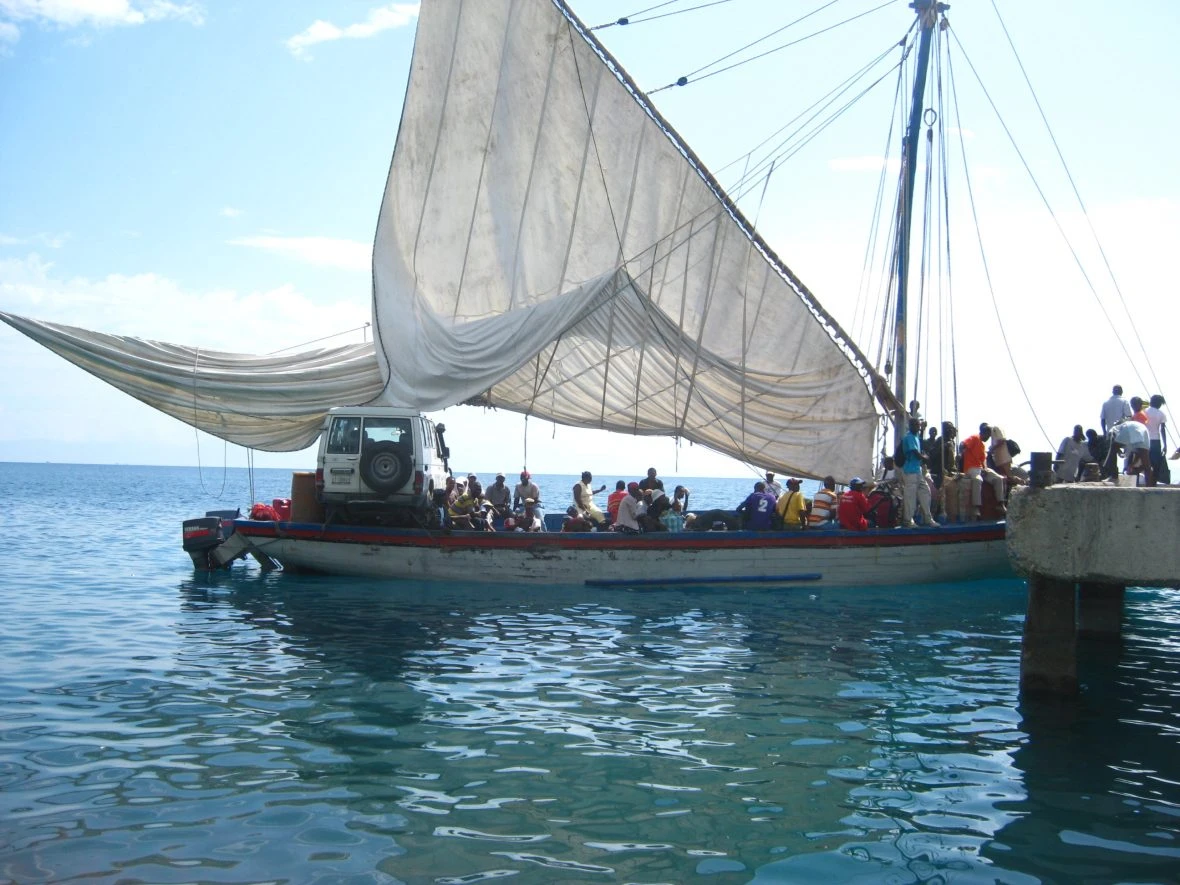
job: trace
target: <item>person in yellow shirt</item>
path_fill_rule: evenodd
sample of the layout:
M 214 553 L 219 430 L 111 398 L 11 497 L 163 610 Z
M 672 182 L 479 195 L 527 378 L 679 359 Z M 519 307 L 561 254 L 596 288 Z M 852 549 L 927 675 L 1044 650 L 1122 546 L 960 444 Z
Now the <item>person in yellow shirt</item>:
M 806 526 L 810 504 L 800 491 L 801 485 L 801 480 L 797 478 L 789 478 L 786 482 L 787 491 L 777 499 L 776 511 L 781 518 L 785 529 L 801 529 Z

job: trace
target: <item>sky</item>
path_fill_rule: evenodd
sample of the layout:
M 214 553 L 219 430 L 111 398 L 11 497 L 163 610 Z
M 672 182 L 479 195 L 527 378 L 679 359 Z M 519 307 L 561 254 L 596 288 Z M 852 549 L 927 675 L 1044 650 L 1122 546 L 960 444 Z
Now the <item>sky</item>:
M 0 0 L 0 310 L 97 330 L 235 352 L 268 353 L 317 342 L 354 343 L 368 333 L 371 244 L 408 74 L 418 4 L 311 0 L 253 2 L 162 0 Z M 1130 394 L 1179 393 L 1174 257 L 1180 237 L 1180 175 L 1175 159 L 1180 88 L 1180 4 L 1158 0 L 1118 8 L 1097 0 L 960 0 L 950 6 L 958 110 L 951 128 L 971 159 L 971 196 L 959 185 L 950 202 L 956 373 L 922 349 L 939 336 L 912 332 L 916 393 L 928 417 L 955 417 L 960 428 L 997 423 L 1027 451 L 1053 449 L 1076 423 L 1096 427 L 1099 407 L 1116 382 Z M 845 77 L 898 41 L 913 20 L 905 0 L 735 0 L 714 4 L 572 0 L 573 10 L 590 26 L 630 16 L 634 23 L 595 32 L 720 180 L 727 183 L 746 155 Z M 859 293 L 894 84 L 887 79 L 741 200 L 742 207 L 774 249 L 871 356 L 879 333 Z M 0 348 L 0 460 L 244 467 L 250 454 L 153 411 L 2 325 Z M 432 416 L 445 422 L 457 470 L 640 475 L 652 464 L 668 475 L 753 477 L 760 470 L 677 440 L 621 437 L 457 406 Z M 693 72 L 782 27 L 747 53 L 766 56 L 709 78 Z M 314 451 L 254 454 L 255 466 L 314 467 Z M 688 87 L 658 89 L 688 74 Z

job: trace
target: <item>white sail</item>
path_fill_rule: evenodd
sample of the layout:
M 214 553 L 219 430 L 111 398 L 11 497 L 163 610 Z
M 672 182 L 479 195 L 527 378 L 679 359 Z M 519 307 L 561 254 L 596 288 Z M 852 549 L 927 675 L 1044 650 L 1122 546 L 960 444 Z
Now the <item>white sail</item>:
M 377 231 L 374 258 L 374 316 L 389 400 L 430 410 L 471 399 L 573 425 L 631 433 L 676 435 L 746 460 L 800 473 L 844 477 L 868 470 L 878 414 L 865 379 L 831 322 L 801 285 L 775 264 L 713 181 L 573 17 L 551 0 L 437 0 L 421 8 L 410 82 Z
M 1 318 L 83 368 L 170 415 L 235 443 L 273 451 L 302 448 L 312 440 L 327 407 L 368 403 L 409 406 L 428 411 L 475 401 L 584 428 L 680 437 L 779 471 L 844 479 L 869 470 L 878 412 L 870 391 L 885 387 L 833 320 L 756 235 L 702 165 L 563 4 L 550 0 L 429 0 L 422 4 L 403 115 L 379 217 L 373 259 L 373 312 L 376 349 L 365 345 L 271 358 L 226 354 L 94 333 L 5 315 Z
M 297 451 L 316 440 L 328 408 L 365 402 L 379 391 L 382 381 L 371 343 L 284 354 L 261 356 L 227 353 L 98 332 L 1 313 L 0 319 L 69 361 L 146 404 L 199 429 L 242 446 L 268 451 Z

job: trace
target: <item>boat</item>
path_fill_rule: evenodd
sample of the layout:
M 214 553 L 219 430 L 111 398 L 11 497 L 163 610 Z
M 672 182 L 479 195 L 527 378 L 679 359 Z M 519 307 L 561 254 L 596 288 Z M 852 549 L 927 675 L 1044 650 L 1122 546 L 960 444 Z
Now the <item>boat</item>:
M 574 426 L 642 435 L 674 436 L 786 475 L 849 480 L 871 474 L 883 439 L 900 434 L 907 417 L 906 289 L 915 273 L 908 244 L 932 47 L 943 30 L 946 4 L 920 0 L 904 52 L 916 60 L 898 187 L 892 273 L 896 338 L 879 369 L 757 231 L 738 204 L 565 0 L 425 0 L 421 6 L 407 94 L 376 228 L 372 273 L 373 342 L 258 357 L 134 339 L 3 313 L 5 322 L 84 369 L 166 414 L 230 442 L 265 451 L 299 451 L 320 436 L 330 407 L 383 404 L 430 412 L 458 404 L 489 406 Z M 382 577 L 620 586 L 732 583 L 844 586 L 951 581 L 1010 576 L 1002 520 L 903 529 L 651 533 L 647 534 L 468 532 L 445 528 L 338 524 L 296 505 L 291 518 L 251 520 L 216 511 L 185 523 L 185 546 L 199 567 L 247 558 L 293 571 Z

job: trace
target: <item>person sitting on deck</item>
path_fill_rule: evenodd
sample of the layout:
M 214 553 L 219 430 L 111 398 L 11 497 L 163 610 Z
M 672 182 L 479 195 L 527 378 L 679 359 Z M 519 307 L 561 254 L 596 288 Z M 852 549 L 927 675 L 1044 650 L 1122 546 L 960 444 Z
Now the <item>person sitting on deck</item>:
M 754 491 L 735 509 L 743 521 L 743 527 L 748 530 L 759 531 L 765 531 L 772 529 L 772 518 L 775 512 L 776 499 L 774 495 L 766 490 L 766 484 L 762 481 L 755 482 Z
M 627 486 L 627 496 L 621 500 L 612 529 L 616 532 L 627 534 L 637 534 L 642 530 L 639 520 L 646 510 L 639 484 L 631 481 Z
M 776 499 L 782 496 L 783 492 L 783 486 L 775 480 L 775 472 L 767 470 L 765 474 L 765 480 L 767 491 L 776 496 Z
M 575 484 L 572 488 L 574 505 L 585 518 L 599 525 L 605 523 L 606 517 L 594 501 L 593 496 L 597 493 L 606 490 L 605 484 L 594 490 L 592 484 L 592 472 L 584 471 L 581 476 L 581 481 Z
M 991 437 L 991 427 L 986 423 L 981 423 L 979 433 L 965 438 L 961 445 L 963 463 L 962 470 L 971 479 L 971 503 L 973 511 L 972 515 L 974 519 L 978 519 L 982 505 L 982 482 L 987 481 L 992 487 L 995 494 L 998 509 L 1001 514 L 1006 513 L 1004 477 L 986 466 L 986 444 Z
M 520 474 L 520 483 L 515 486 L 513 494 L 513 509 L 519 509 L 527 498 L 532 498 L 535 502 L 540 500 L 541 496 L 539 488 L 531 479 L 531 475 L 528 470 L 523 470 Z
M 526 532 L 545 532 L 543 521 L 537 511 L 537 502 L 531 498 L 526 498 L 522 503 L 522 510 L 517 512 L 515 518 L 515 530 Z
M 685 524 L 685 518 L 682 513 L 682 502 L 674 500 L 670 508 L 663 513 L 659 518 L 666 531 L 673 532 L 678 532 L 684 530 Z
M 999 426 L 993 425 L 991 429 L 991 439 L 988 449 L 988 456 L 989 462 L 996 472 L 1008 479 L 1012 484 L 1021 485 L 1026 484 L 1028 476 L 1026 472 L 1014 464 L 1013 456 L 1021 450 L 1013 441 L 1008 440 Z
M 512 490 L 506 485 L 504 473 L 498 473 L 493 484 L 485 492 L 485 499 L 492 507 L 496 517 L 501 518 L 508 516 L 512 512 L 511 505 Z
M 647 532 L 665 531 L 666 527 L 662 520 L 662 516 L 671 509 L 671 503 L 662 489 L 649 489 L 643 493 L 646 501 L 644 514 L 640 516 L 639 521 L 641 528 Z
M 577 506 L 571 505 L 567 510 L 567 514 L 562 523 L 561 531 L 570 533 L 577 532 L 591 532 L 595 530 L 594 524 L 580 512 Z
M 823 478 L 823 487 L 817 491 L 813 499 L 808 517 L 809 526 L 813 528 L 822 527 L 828 527 L 835 518 L 839 499 L 835 489 L 836 484 L 833 476 L 829 475 Z
M 801 492 L 801 482 L 799 478 L 791 477 L 786 480 L 787 491 L 777 501 L 775 509 L 784 529 L 795 530 L 805 528 L 808 524 L 808 512 L 811 505 Z
M 864 493 L 866 483 L 859 477 L 853 477 L 849 484 L 849 490 L 841 495 L 837 513 L 840 526 L 845 529 L 856 531 L 866 531 L 868 527 L 867 515 L 870 509 L 870 504 Z
M 662 491 L 664 490 L 664 485 L 661 479 L 658 478 L 656 468 L 652 467 L 648 469 L 646 477 L 638 483 L 641 491 L 645 491 L 658 488 Z
M 615 491 L 608 496 L 607 503 L 607 513 L 611 523 L 617 521 L 620 502 L 628 496 L 626 484 L 623 480 L 617 480 Z
M 886 455 L 883 459 L 880 471 L 880 475 L 877 478 L 877 482 L 881 483 L 888 482 L 895 482 L 898 478 L 898 474 L 894 457 L 891 455 Z
M 477 481 L 465 489 L 461 495 L 449 506 L 447 514 L 452 528 L 458 529 L 481 530 L 489 530 L 489 525 L 483 509 L 482 489 Z

